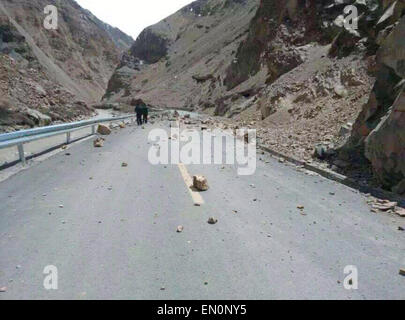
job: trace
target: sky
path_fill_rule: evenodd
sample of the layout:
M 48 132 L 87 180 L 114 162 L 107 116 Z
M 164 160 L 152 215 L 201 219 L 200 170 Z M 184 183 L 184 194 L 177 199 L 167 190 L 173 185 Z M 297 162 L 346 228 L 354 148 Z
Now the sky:
M 103 21 L 115 27 L 117 27 L 126 33 L 130 35 L 135 39 L 143 29 L 160 21 L 193 1 L 191 0 L 76 0 L 82 7 L 91 11 L 96 16 Z

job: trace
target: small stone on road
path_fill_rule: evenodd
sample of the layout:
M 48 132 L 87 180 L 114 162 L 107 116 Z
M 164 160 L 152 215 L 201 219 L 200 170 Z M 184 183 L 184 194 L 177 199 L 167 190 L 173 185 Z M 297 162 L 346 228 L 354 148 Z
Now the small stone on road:
M 218 222 L 218 219 L 213 218 L 215 217 L 210 217 L 208 220 L 208 224 L 214 225 L 215 224 Z

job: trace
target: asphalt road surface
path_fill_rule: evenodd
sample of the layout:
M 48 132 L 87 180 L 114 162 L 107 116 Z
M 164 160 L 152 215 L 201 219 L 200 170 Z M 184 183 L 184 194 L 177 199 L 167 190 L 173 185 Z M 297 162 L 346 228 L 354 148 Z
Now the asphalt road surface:
M 181 168 L 177 165 L 150 165 L 147 154 L 153 144 L 147 138 L 152 125 L 144 129 L 130 126 L 107 137 L 104 148 L 95 149 L 91 139 L 78 143 L 40 163 L 36 163 L 0 183 L 0 287 L 7 287 L 0 295 L 0 299 L 405 299 L 405 277 L 398 274 L 405 261 L 405 232 L 397 230 L 404 225 L 404 219 L 388 213 L 371 213 L 364 196 L 349 188 L 315 175 L 308 175 L 265 155 L 258 155 L 257 172 L 251 176 L 238 176 L 234 165 L 194 165 Z M 191 193 L 187 185 L 187 173 L 206 175 L 211 189 L 201 194 Z M 349 265 L 357 266 L 358 274 L 358 290 L 344 289 L 344 268 Z M 46 290 L 43 284 L 46 276 L 43 272 L 47 265 L 57 266 L 58 290 Z M 213 215 L 219 222 L 213 226 L 206 222 Z M 200 196 L 204 203 L 195 207 L 194 201 Z M 185 226 L 182 233 L 175 232 L 179 225 Z M 303 212 L 296 207 L 300 205 L 305 206 Z
M 61 144 L 66 143 L 66 135 L 58 135 L 47 138 L 35 141 L 25 145 L 24 148 L 25 156 L 28 157 L 39 153 L 47 149 Z M 19 160 L 19 155 L 17 147 L 12 148 L 0 149 L 0 167 L 1 167 L 9 163 L 12 163 Z M 85 136 L 91 134 L 92 130 L 91 127 L 87 127 L 87 128 L 75 131 L 71 133 L 71 140 L 73 141 L 80 138 Z M 87 120 L 93 119 L 93 120 L 112 117 L 114 113 L 113 110 L 97 110 L 97 115 Z

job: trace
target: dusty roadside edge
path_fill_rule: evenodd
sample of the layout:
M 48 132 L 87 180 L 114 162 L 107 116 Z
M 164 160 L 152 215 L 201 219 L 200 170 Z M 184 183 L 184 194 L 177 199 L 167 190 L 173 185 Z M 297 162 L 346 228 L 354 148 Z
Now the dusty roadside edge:
M 323 177 L 328 179 L 342 184 L 351 188 L 359 191 L 364 194 L 369 194 L 374 196 L 374 197 L 394 200 L 398 202 L 400 206 L 405 207 L 405 199 L 399 195 L 393 193 L 382 189 L 369 186 L 362 185 L 353 179 L 335 172 L 331 170 L 324 169 L 310 164 L 279 152 L 262 145 L 258 145 L 258 150 L 261 150 L 279 159 L 283 159 L 288 162 L 294 165 L 318 174 Z

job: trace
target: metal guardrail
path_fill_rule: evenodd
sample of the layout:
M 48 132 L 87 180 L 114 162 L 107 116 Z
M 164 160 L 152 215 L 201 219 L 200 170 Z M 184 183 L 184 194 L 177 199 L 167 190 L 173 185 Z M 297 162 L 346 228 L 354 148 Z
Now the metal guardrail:
M 119 121 L 129 119 L 133 119 L 136 115 L 129 115 L 127 116 L 115 117 L 92 120 L 87 120 L 57 125 L 42 127 L 3 134 L 0 134 L 0 149 L 2 149 L 17 146 L 20 160 L 24 164 L 26 163 L 26 159 L 24 151 L 24 144 L 34 141 L 43 139 L 62 134 L 66 134 L 66 144 L 70 144 L 71 140 L 71 133 L 75 131 L 90 127 L 92 127 L 92 135 L 96 134 L 96 125 L 102 123 Z

